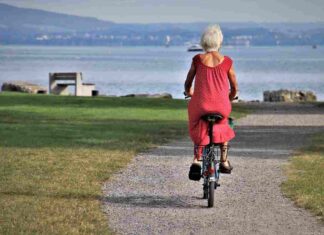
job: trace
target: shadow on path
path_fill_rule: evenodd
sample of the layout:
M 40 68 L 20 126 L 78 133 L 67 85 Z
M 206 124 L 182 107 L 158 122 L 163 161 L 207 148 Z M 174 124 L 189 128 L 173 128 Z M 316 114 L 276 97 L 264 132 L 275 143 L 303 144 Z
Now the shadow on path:
M 260 159 L 286 159 L 292 154 L 293 150 L 297 150 L 306 146 L 312 141 L 313 133 L 324 132 L 324 127 L 313 127 L 279 126 L 238 126 L 236 129 L 236 138 L 229 144 L 232 146 L 229 153 L 229 157 L 233 156 L 248 157 L 254 157 Z
M 104 202 L 106 203 L 121 204 L 130 205 L 138 207 L 151 208 L 183 208 L 188 209 L 193 208 L 191 209 L 203 208 L 202 206 L 193 204 L 193 200 L 197 200 L 197 197 L 189 196 L 162 196 L 150 195 L 146 195 L 142 194 L 144 195 L 128 196 L 108 196 L 104 198 Z

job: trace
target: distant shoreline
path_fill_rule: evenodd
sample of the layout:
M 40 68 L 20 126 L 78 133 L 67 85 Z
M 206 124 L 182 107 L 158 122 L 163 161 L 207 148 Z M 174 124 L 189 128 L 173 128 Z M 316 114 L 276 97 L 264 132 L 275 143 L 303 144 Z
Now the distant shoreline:
M 3 47 L 57 47 L 62 48 L 66 47 L 73 48 L 73 47 L 80 48 L 97 48 L 95 47 L 103 48 L 151 48 L 166 48 L 167 51 L 170 48 L 177 48 L 182 47 L 186 49 L 187 49 L 188 45 L 172 45 L 168 47 L 164 45 L 54 45 L 32 44 L 1 44 L 0 42 L 0 48 Z M 224 44 L 223 49 L 230 48 L 281 48 L 279 47 L 287 48 L 296 47 L 307 48 L 307 47 L 312 49 L 313 45 L 314 44 L 310 44 L 308 45 L 253 45 L 247 46 L 239 45 L 225 45 Z M 319 48 L 324 46 L 324 44 L 317 44 L 315 45 Z M 191 53 L 196 53 L 194 52 L 188 52 Z

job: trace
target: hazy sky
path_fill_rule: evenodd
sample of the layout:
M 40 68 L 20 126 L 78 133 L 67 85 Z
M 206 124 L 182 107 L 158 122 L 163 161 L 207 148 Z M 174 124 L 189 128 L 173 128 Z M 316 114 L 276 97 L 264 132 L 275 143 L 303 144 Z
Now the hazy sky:
M 324 21 L 324 0 L 0 0 L 0 2 L 17 6 L 41 9 L 57 12 L 86 16 L 92 16 L 101 19 L 109 20 L 117 22 L 136 22 L 140 23 L 163 22 L 192 22 L 196 21 L 219 22 L 239 22 L 243 21 L 268 22 L 295 22 Z

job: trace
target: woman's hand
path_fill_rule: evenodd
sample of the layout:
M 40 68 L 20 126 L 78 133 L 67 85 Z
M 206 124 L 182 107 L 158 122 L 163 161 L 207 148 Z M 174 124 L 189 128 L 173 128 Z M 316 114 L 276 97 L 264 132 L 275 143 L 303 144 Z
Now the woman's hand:
M 188 89 L 190 90 L 184 92 L 185 94 L 185 96 L 190 97 L 192 97 L 194 92 L 193 88 Z

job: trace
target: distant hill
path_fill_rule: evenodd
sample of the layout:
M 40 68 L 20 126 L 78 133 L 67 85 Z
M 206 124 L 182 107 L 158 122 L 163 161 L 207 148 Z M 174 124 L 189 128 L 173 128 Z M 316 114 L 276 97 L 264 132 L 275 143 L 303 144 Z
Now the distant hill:
M 34 9 L 20 8 L 0 3 L 0 44 L 54 45 L 164 45 L 166 37 L 170 35 L 171 41 L 171 45 L 181 45 L 198 42 L 202 30 L 209 24 L 208 22 L 192 23 L 165 23 L 143 24 L 120 24 L 109 21 L 105 21 L 90 17 L 85 17 L 75 16 Z M 262 23 L 264 24 L 250 22 L 242 23 L 220 23 L 225 37 L 224 44 L 230 45 L 324 45 L 324 23 Z
M 21 8 L 16 7 L 5 4 L 0 3 L 0 22 L 2 27 L 6 27 L 8 29 L 20 29 L 33 30 L 36 32 L 64 32 L 83 31 L 87 31 L 95 29 L 99 30 L 103 30 L 108 28 L 114 23 L 106 21 L 102 21 L 95 18 L 74 16 L 65 14 L 56 13 L 40 10 Z

